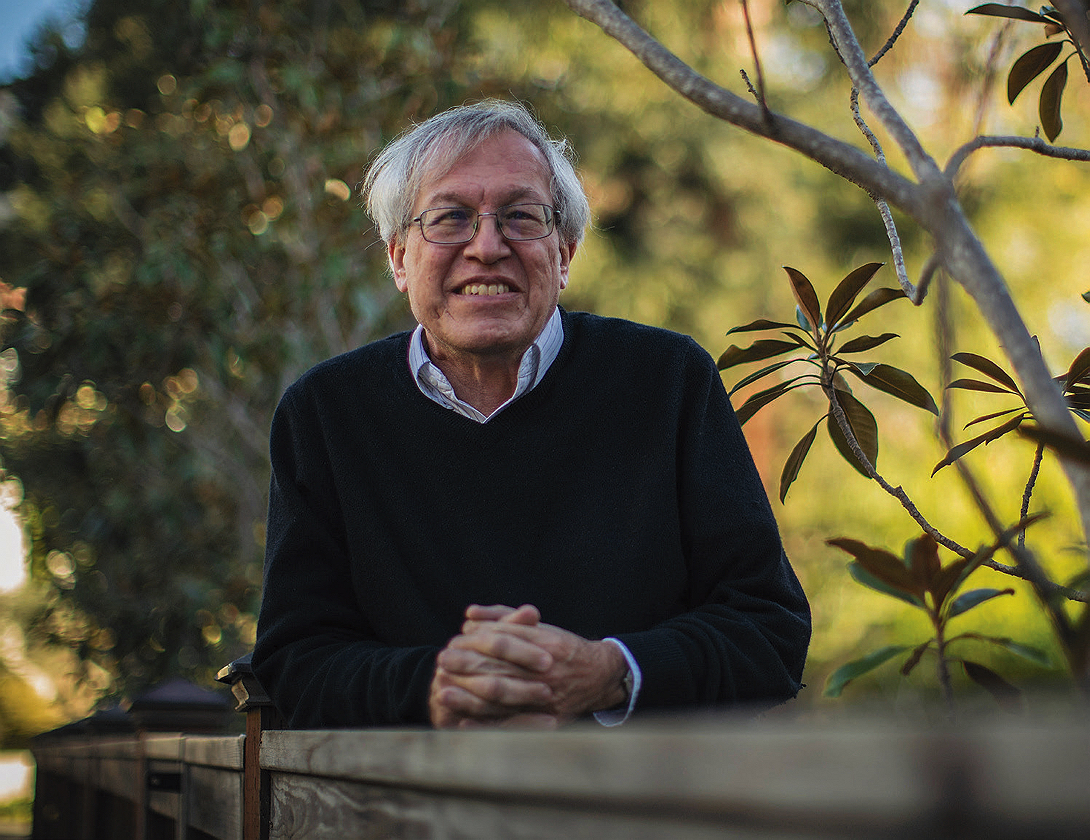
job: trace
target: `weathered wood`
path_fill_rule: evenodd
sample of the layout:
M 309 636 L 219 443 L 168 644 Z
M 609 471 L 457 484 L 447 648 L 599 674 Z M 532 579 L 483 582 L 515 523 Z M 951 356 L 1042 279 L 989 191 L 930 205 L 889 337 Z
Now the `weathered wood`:
M 772 718 L 760 721 L 720 717 L 634 724 L 615 730 L 578 726 L 555 732 L 389 730 L 300 732 L 266 731 L 252 738 L 161 735 L 61 739 L 34 746 L 39 778 L 33 837 L 48 840 L 112 837 L 173 840 L 183 838 L 250 839 L 249 830 L 276 840 L 303 838 L 489 838 L 589 840 L 748 838 L 799 840 L 836 837 L 1019 840 L 1083 840 L 1090 835 L 1090 719 L 1037 721 L 994 718 L 949 729 L 856 720 L 816 724 Z M 251 813 L 243 780 L 262 779 L 268 800 Z M 139 823 L 132 803 L 146 803 L 145 822 Z M 157 778 L 160 789 L 145 789 L 145 780 Z M 260 745 L 260 764 L 249 764 Z
M 712 825 L 737 831 L 785 832 L 787 836 L 947 836 L 950 825 L 999 837 L 1086 837 L 1090 824 L 1090 726 L 1085 721 L 1068 725 L 995 725 L 931 731 L 863 723 L 815 728 L 788 723 L 702 722 L 631 727 L 624 733 L 575 728 L 560 732 L 268 732 L 263 739 L 262 766 L 272 774 L 274 839 L 313 836 L 313 824 L 298 834 L 300 795 L 317 780 L 339 779 L 340 812 L 359 815 L 361 832 L 375 816 L 375 788 L 389 793 L 382 807 L 409 825 L 420 823 L 421 796 L 432 796 L 432 817 L 440 821 L 460 812 L 438 802 L 487 802 L 507 814 L 515 804 L 559 815 L 554 831 L 580 813 L 588 816 L 588 836 L 621 837 L 596 826 L 602 813 L 617 819 L 639 816 L 671 826 L 671 833 Z M 472 836 L 473 827 L 440 822 L 426 836 Z M 396 806 L 405 790 L 413 794 L 402 809 Z
M 241 768 L 234 771 L 210 766 L 192 765 L 188 767 L 188 794 L 187 823 L 189 828 L 198 830 L 216 840 L 242 840 L 243 793 Z

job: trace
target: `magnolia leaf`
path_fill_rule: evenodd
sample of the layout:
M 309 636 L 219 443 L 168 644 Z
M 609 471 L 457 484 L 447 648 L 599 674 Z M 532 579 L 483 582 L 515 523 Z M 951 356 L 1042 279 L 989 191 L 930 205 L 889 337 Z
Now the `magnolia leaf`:
M 909 542 L 906 548 L 906 564 L 916 581 L 926 590 L 930 591 L 932 587 L 932 582 L 941 572 L 942 568 L 938 553 L 938 544 L 930 534 L 924 533 L 919 537 Z
M 967 429 L 974 425 L 985 422 L 1017 412 L 1023 411 L 1023 407 L 1017 407 L 999 412 L 981 416 L 974 419 L 965 424 L 964 429 Z M 1026 414 L 1025 417 L 1031 416 Z
M 876 421 L 872 413 L 857 399 L 846 391 L 836 389 L 835 393 L 838 402 L 844 412 L 853 435 L 860 448 L 873 467 L 877 468 L 878 446 L 878 430 Z M 870 479 L 870 474 L 855 454 L 839 424 L 831 412 L 827 418 L 827 426 L 830 437 L 840 453 L 859 473 Z
M 788 275 L 795 298 L 802 313 L 810 325 L 810 332 L 816 334 L 822 323 L 821 309 L 820 304 L 813 286 L 806 276 L 792 267 L 784 266 L 784 269 Z
M 780 480 L 779 499 L 782 505 L 791 485 L 797 477 L 804 461 L 816 437 L 817 431 L 821 421 L 819 420 L 795 446 L 789 456 L 782 471 Z
M 931 582 L 930 590 L 937 605 L 944 604 L 950 593 L 956 590 L 972 570 L 977 567 L 974 554 L 973 558 L 959 558 L 943 568 L 939 574 L 935 576 Z
M 1073 388 L 1076 384 L 1090 376 L 1090 346 L 1080 352 L 1072 362 L 1064 379 L 1065 388 Z
M 962 378 L 952 382 L 946 387 L 949 389 L 958 389 L 971 390 L 992 393 L 1000 393 L 1004 394 L 1011 393 L 1009 389 L 1004 388 L 996 384 L 974 379 Z
M 984 636 L 976 634 L 965 634 L 964 638 L 974 638 L 994 644 L 1013 654 L 1043 667 L 1052 668 L 1052 662 L 1047 653 L 1041 649 L 1015 642 L 1008 638 Z
M 1040 45 L 1029 50 L 1017 59 L 1009 72 L 1007 84 L 1008 102 L 1012 104 L 1023 89 L 1034 79 L 1050 66 L 1060 54 L 1063 46 L 1063 42 L 1053 42 Z
M 775 339 L 759 339 L 747 348 L 741 348 L 736 345 L 732 345 L 722 354 L 717 363 L 719 371 L 736 365 L 765 359 L 797 349 L 798 345 L 792 342 Z
M 977 354 L 960 352 L 952 355 L 951 359 L 970 367 L 985 375 L 1004 386 L 1010 392 L 1022 396 L 1020 390 L 1012 377 L 994 362 Z
M 882 267 L 883 263 L 868 263 L 852 271 L 838 284 L 829 297 L 826 309 L 826 318 L 829 331 L 835 330 L 838 323 L 851 307 L 860 292 L 870 281 L 878 269 Z
M 879 363 L 863 362 L 857 362 L 840 358 L 839 356 L 833 356 L 832 359 L 843 367 L 838 369 L 838 377 L 839 375 L 839 370 L 845 367 L 849 368 L 854 373 L 862 377 L 869 375 Z M 840 377 L 838 383 L 842 390 L 848 390 L 846 380 Z
M 1037 443 L 1042 444 L 1057 452 L 1062 457 L 1090 464 L 1090 441 L 1083 440 L 1077 437 L 1057 432 L 1037 426 L 1019 429 L 1019 434 Z
M 1041 90 L 1039 102 L 1039 115 L 1042 127 L 1049 141 L 1054 141 L 1061 131 L 1063 126 L 1061 114 L 1062 98 L 1068 77 L 1068 68 L 1066 61 L 1058 66 L 1044 83 Z M 1056 48 L 1062 47 L 1062 43 L 1056 43 Z
M 902 666 L 901 671 L 902 676 L 909 676 L 931 645 L 930 640 L 916 647 L 912 653 Z
M 964 593 L 954 600 L 950 608 L 949 617 L 953 618 L 966 612 L 987 601 L 1003 595 L 1014 595 L 1016 590 L 1008 588 L 1000 590 L 987 588 L 974 590 Z
M 875 290 L 870 293 L 854 308 L 840 320 L 838 329 L 842 329 L 866 314 L 892 301 L 907 297 L 901 288 L 888 288 L 884 287 Z
M 780 383 L 770 388 L 752 395 L 735 412 L 740 425 L 744 425 L 759 410 L 789 391 L 801 386 L 795 380 L 790 382 Z
M 914 577 L 912 573 L 899 557 L 885 550 L 868 546 L 860 541 L 848 538 L 827 539 L 826 543 L 840 548 L 853 556 L 862 569 L 883 583 L 905 594 L 922 599 L 925 590 Z
M 995 3 L 987 3 L 969 10 L 964 14 L 974 14 L 1001 17 L 1039 23 L 1049 23 L 1048 19 L 1027 9 Z
M 938 415 L 937 405 L 929 393 L 907 372 L 885 364 L 878 364 L 869 373 L 861 374 L 862 380 L 872 387 L 889 394 L 905 402 Z
M 790 359 L 780 361 L 769 366 L 760 369 L 746 376 L 732 387 L 728 394 L 730 396 L 748 385 L 753 383 L 785 367 L 798 361 L 798 359 Z
M 848 563 L 849 575 L 860 584 L 875 591 L 898 599 L 920 609 L 926 609 L 926 605 L 922 599 L 888 585 L 869 573 L 857 562 Z
M 858 337 L 847 342 L 837 351 L 840 354 L 862 352 L 873 349 L 888 341 L 900 337 L 896 334 L 890 333 L 885 333 L 879 336 L 864 336 Z
M 727 331 L 726 335 L 730 335 L 734 333 L 746 332 L 780 328 L 794 329 L 795 325 L 790 323 L 771 321 L 766 319 L 759 319 L 745 325 L 734 327 Z
M 962 664 L 968 677 L 982 687 L 1007 711 L 1019 711 L 1021 707 L 1022 692 L 990 669 L 978 663 L 963 660 Z
M 1090 291 L 1088 291 L 1082 295 L 1082 299 L 1088 303 L 1090 303 Z
M 989 443 L 1017 428 L 1028 415 L 1021 414 L 1009 421 L 977 437 L 956 446 L 949 450 L 944 459 L 937 464 L 931 473 L 932 477 L 942 468 L 953 463 L 980 445 Z
M 899 645 L 884 647 L 860 659 L 851 662 L 839 668 L 830 675 L 826 683 L 823 695 L 827 697 L 839 697 L 845 686 L 853 680 L 873 670 L 892 658 L 909 649 L 909 646 Z

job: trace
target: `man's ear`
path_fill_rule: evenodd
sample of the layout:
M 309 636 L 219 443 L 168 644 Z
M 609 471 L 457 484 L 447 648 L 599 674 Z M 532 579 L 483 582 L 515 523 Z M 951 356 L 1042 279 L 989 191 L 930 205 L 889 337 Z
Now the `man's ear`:
M 570 264 L 574 257 L 578 246 L 577 242 L 567 242 L 561 241 L 559 246 L 560 258 L 559 264 L 560 274 L 560 289 L 565 289 L 568 283 Z
M 399 242 L 396 237 L 388 243 L 388 257 L 395 284 L 401 293 L 407 293 L 407 285 L 406 272 L 404 263 L 405 251 L 404 244 Z

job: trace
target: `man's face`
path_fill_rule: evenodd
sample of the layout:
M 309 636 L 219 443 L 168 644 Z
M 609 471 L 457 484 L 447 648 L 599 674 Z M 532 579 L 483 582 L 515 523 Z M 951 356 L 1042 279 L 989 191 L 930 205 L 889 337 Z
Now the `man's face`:
M 408 295 L 413 314 L 426 331 L 429 351 L 438 364 L 445 358 L 503 356 L 517 360 L 539 334 L 557 304 L 560 292 L 567 284 L 569 266 L 576 244 L 561 242 L 557 230 L 541 240 L 507 241 L 499 232 L 493 216 L 481 218 L 476 235 L 470 242 L 455 245 L 430 243 L 423 239 L 419 224 L 411 224 L 401 243 L 393 242 L 388 249 L 397 288 Z M 413 217 L 432 208 L 461 207 L 492 214 L 500 207 L 517 203 L 552 204 L 549 169 L 542 153 L 520 133 L 508 131 L 489 138 L 457 160 L 448 173 L 424 180 L 413 208 Z

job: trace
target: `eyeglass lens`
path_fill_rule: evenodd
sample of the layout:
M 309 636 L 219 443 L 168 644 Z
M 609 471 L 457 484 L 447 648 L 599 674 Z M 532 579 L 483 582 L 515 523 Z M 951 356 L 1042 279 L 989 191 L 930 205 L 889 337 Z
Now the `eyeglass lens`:
M 432 243 L 455 244 L 471 240 L 476 232 L 481 216 L 494 216 L 504 237 L 510 240 L 531 240 L 546 237 L 552 232 L 554 220 L 554 210 L 546 204 L 517 204 L 498 208 L 495 213 L 479 214 L 472 210 L 457 207 L 432 209 L 422 212 L 418 218 L 424 238 Z

